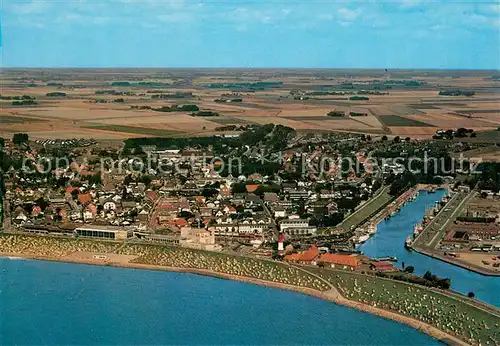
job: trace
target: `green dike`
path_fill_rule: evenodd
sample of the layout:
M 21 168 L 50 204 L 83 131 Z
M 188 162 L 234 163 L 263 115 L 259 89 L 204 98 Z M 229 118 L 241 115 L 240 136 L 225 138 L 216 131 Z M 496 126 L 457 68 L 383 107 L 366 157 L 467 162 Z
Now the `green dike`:
M 350 215 L 340 224 L 336 227 L 349 231 L 352 227 L 356 227 L 358 226 L 372 217 L 380 210 L 392 201 L 394 197 L 388 194 L 390 186 L 385 186 L 381 192 L 373 198 L 368 201 L 362 206 L 352 214 Z
M 252 278 L 284 284 L 314 289 L 320 291 L 325 291 L 330 288 L 328 284 L 307 272 L 287 265 L 279 262 L 247 257 L 229 255 L 220 253 L 176 247 L 146 245 L 130 244 L 119 249 L 116 253 L 130 255 L 139 255 L 132 263 L 152 265 L 205 270 L 232 275 L 242 276 Z
M 500 315 L 494 313 L 468 303 L 468 298 L 455 295 L 450 295 L 436 290 L 383 278 L 356 273 L 307 266 L 306 270 L 315 274 L 333 284 L 345 298 L 395 312 L 432 325 L 441 330 L 453 335 L 471 344 L 494 345 L 500 345 Z

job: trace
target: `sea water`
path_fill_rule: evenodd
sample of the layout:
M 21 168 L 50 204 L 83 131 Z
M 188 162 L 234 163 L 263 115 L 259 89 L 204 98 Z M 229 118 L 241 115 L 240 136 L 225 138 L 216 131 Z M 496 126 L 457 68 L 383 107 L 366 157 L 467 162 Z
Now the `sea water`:
M 5 345 L 122 345 L 139 344 L 143 345 L 174 344 L 194 345 L 207 344 L 237 344 L 268 345 L 272 344 L 385 345 L 439 345 L 438 341 L 407 326 L 362 312 L 298 293 L 243 283 L 190 274 L 39 261 L 0 258 L 0 344 Z

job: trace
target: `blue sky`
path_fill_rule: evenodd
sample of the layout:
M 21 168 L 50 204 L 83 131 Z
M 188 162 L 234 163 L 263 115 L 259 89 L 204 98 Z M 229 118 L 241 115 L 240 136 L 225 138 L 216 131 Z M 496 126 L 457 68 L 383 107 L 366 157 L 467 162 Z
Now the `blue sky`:
M 268 0 L 264 1 L 126 0 L 2 0 L 1 19 L 2 33 L 1 62 L 4 67 L 256 67 L 433 68 L 500 69 L 500 0 L 488 1 L 379 1 L 375 0 L 353 1 L 288 1 Z

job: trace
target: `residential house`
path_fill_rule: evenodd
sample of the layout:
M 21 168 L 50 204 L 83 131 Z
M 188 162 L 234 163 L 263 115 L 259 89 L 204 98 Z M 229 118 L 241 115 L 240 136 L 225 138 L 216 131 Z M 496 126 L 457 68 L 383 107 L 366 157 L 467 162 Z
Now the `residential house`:
M 318 261 L 318 263 L 322 263 L 328 265 L 333 268 L 348 270 L 355 270 L 361 265 L 361 261 L 359 260 L 358 256 L 345 254 L 329 254 L 327 253 L 322 255 Z
M 320 254 L 320 250 L 314 245 L 312 247 L 305 251 L 301 253 L 298 253 L 287 255 L 284 258 L 285 261 L 294 263 L 305 264 L 316 264 L 316 260 L 317 260 Z

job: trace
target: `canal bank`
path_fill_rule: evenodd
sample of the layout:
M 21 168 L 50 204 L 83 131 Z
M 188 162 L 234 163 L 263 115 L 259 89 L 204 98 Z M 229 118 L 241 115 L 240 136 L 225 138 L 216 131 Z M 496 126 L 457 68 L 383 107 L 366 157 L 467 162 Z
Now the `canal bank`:
M 399 212 L 389 219 L 381 221 L 377 228 L 377 233 L 360 246 L 359 250 L 369 257 L 375 257 L 394 256 L 398 258 L 397 266 L 401 267 L 403 262 L 408 266 L 414 266 L 416 274 L 423 275 L 427 270 L 440 277 L 451 279 L 453 289 L 463 294 L 474 292 L 477 299 L 496 306 L 500 306 L 500 277 L 485 276 L 437 259 L 413 251 L 409 251 L 404 248 L 405 239 L 413 233 L 414 225 L 422 221 L 426 209 L 432 206 L 444 196 L 446 190 L 438 190 L 434 193 L 420 192 L 415 201 L 407 203 Z

